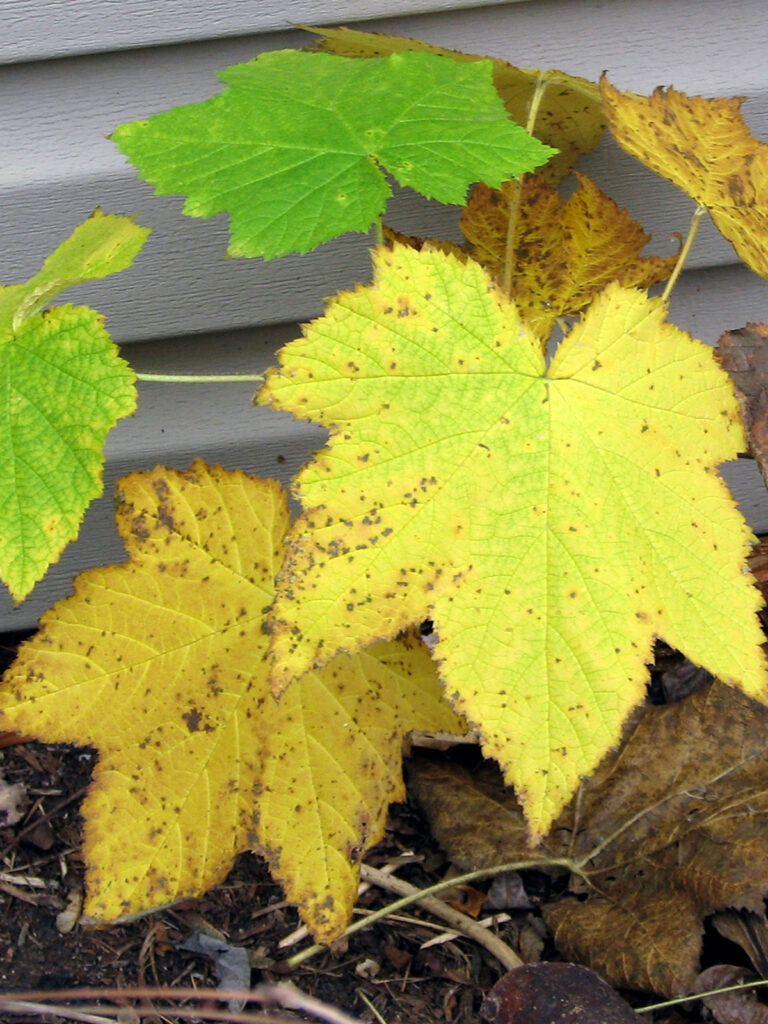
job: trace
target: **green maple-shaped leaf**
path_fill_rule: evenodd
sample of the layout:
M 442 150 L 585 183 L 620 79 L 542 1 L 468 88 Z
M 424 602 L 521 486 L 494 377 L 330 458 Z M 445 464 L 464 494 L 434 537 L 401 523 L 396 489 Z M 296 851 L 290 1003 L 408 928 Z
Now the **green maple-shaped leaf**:
M 339 657 L 317 672 L 309 672 L 276 701 L 269 686 L 264 613 L 271 603 L 288 517 L 287 497 L 279 484 L 195 462 L 187 473 L 158 467 L 151 473 L 132 473 L 119 484 L 117 522 L 131 559 L 123 564 L 90 570 L 76 579 L 75 593 L 43 616 L 40 631 L 24 645 L 0 687 L 0 726 L 53 742 L 75 742 L 98 747 L 100 757 L 84 806 L 87 913 L 104 922 L 199 894 L 223 878 L 237 852 L 259 849 L 316 936 L 330 942 L 345 928 L 354 903 L 363 853 L 382 836 L 389 803 L 405 796 L 400 767 L 403 737 L 413 729 L 462 731 L 462 725 L 443 698 L 429 655 L 418 636 L 377 644 L 354 658 Z
M 612 284 L 596 299 L 547 367 L 537 339 L 479 266 L 436 251 L 419 252 L 397 244 L 376 254 L 375 285 L 339 295 L 299 339 L 284 348 L 259 400 L 329 427 L 331 442 L 297 477 L 296 490 L 305 510 L 294 525 L 276 602 L 273 644 L 275 685 L 342 649 L 348 651 L 430 616 L 440 637 L 436 651 L 448 696 L 481 732 L 486 751 L 498 760 L 523 799 L 533 835 L 542 835 L 578 784 L 616 742 L 629 710 L 642 699 L 654 636 L 660 636 L 718 675 L 758 697 L 766 697 L 766 677 L 756 612 L 762 602 L 744 567 L 751 536 L 715 466 L 744 449 L 745 439 L 732 387 L 709 348 L 665 321 L 666 306 L 642 292 Z
M 347 231 L 366 231 L 380 214 L 391 192 L 382 167 L 401 183 L 444 203 L 463 204 L 469 184 L 481 180 L 495 185 L 544 163 L 554 151 L 511 122 L 493 85 L 491 61 L 463 64 L 430 54 L 404 53 L 379 59 L 355 60 L 326 54 L 276 51 L 228 69 L 218 76 L 229 87 L 213 98 L 119 127 L 112 138 L 159 194 L 186 193 L 185 213 L 205 217 L 228 211 L 231 219 L 231 255 L 272 258 L 296 251 L 302 253 Z
M 59 292 L 81 282 L 101 278 L 130 266 L 150 232 L 129 219 L 96 212 L 59 246 L 29 282 L 0 288 L 0 550 L 0 574 L 17 602 L 23 599 L 76 534 L 88 503 L 101 493 L 104 438 L 119 418 L 133 414 L 136 402 L 133 371 L 120 357 L 103 324 L 103 318 L 92 309 L 68 305 L 41 310 Z

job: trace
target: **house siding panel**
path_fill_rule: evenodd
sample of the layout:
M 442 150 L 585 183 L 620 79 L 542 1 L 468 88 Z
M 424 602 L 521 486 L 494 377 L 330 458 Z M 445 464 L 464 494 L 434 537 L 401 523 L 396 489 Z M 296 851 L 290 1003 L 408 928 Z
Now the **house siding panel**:
M 525 66 L 557 67 L 595 79 L 605 69 L 617 86 L 645 93 L 660 83 L 707 95 L 748 95 L 744 114 L 757 137 L 768 138 L 768 21 L 763 0 L 641 0 L 594 3 L 581 0 L 543 0 L 485 5 L 450 2 L 297 3 L 288 11 L 285 4 L 209 3 L 196 23 L 182 15 L 196 5 L 76 0 L 48 3 L 13 0 L 0 13 L 0 135 L 5 140 L 0 186 L 4 244 L 0 257 L 0 281 L 10 284 L 34 273 L 47 253 L 98 205 L 107 212 L 130 213 L 156 229 L 136 266 L 112 279 L 71 290 L 66 300 L 90 303 L 107 315 L 108 326 L 137 370 L 258 372 L 270 363 L 274 349 L 297 333 L 295 323 L 320 314 L 323 297 L 366 277 L 368 237 L 343 238 L 309 255 L 268 262 L 226 259 L 226 220 L 196 220 L 181 216 L 182 199 L 152 195 L 105 136 L 119 123 L 211 95 L 216 70 L 266 50 L 304 44 L 304 34 L 286 27 L 287 21 L 346 22 L 354 15 L 360 27 L 409 35 L 459 49 L 502 56 Z M 24 604 L 14 610 L 7 595 L 0 595 L 0 629 L 29 627 L 46 607 L 70 590 L 72 574 L 88 566 L 123 557 L 111 520 L 111 491 L 118 475 L 162 461 L 182 467 L 194 456 L 286 480 L 324 437 L 320 430 L 250 405 L 252 386 L 181 388 L 141 384 L 139 413 L 116 428 L 107 444 L 106 496 L 89 510 L 82 535 Z M 672 302 L 672 319 L 712 344 L 723 330 L 768 318 L 768 284 L 737 264 L 732 247 L 706 222 Z M 670 252 L 672 231 L 686 231 L 693 203 L 630 159 L 608 139 L 581 165 L 621 204 L 627 206 L 654 236 L 652 252 Z M 392 200 L 387 221 L 405 231 L 456 238 L 455 212 L 402 191 Z M 768 497 L 754 466 L 741 462 L 726 471 L 754 529 L 768 530 Z

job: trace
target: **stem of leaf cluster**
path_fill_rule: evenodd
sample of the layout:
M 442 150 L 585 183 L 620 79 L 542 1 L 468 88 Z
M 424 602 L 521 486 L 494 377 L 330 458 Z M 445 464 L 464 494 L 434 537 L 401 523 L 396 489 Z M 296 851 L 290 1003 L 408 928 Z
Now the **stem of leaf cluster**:
M 192 384 L 211 383 L 250 382 L 263 382 L 263 375 L 196 375 L 152 374 L 136 373 L 135 375 L 138 380 L 149 382 L 176 383 L 188 383 Z
M 379 246 L 383 245 L 384 238 L 383 235 L 383 222 L 382 215 L 379 215 L 375 221 L 375 233 L 376 245 Z
M 678 257 L 675 267 L 666 285 L 661 299 L 666 302 L 683 268 L 696 236 L 699 226 L 701 218 L 706 211 L 706 207 L 699 204 L 693 214 L 686 239 Z
M 503 290 L 506 295 L 510 295 L 514 261 L 515 241 L 519 216 L 519 212 L 522 193 L 522 181 L 518 178 L 514 183 L 508 206 L 508 217 L 502 285 Z M 541 101 L 547 86 L 547 81 L 543 77 L 537 76 L 536 85 L 530 102 L 526 127 L 527 133 L 532 134 Z

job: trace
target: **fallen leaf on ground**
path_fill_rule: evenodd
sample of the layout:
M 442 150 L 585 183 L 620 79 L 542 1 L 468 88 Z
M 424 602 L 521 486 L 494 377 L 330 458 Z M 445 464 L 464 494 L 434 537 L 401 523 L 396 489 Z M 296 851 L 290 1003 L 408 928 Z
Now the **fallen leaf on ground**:
M 732 385 L 709 348 L 666 321 L 666 304 L 639 291 L 611 285 L 598 296 L 547 365 L 539 341 L 480 266 L 437 251 L 418 251 L 396 243 L 375 253 L 375 284 L 337 295 L 300 338 L 282 348 L 257 401 L 329 427 L 330 443 L 296 476 L 295 491 L 305 510 L 291 527 L 272 620 L 273 678 L 276 688 L 339 651 L 352 652 L 429 617 L 435 624 L 435 654 L 449 699 L 478 731 L 486 753 L 499 761 L 524 804 L 532 835 L 543 835 L 580 783 L 618 741 L 627 715 L 643 699 L 654 638 L 659 635 L 698 663 L 756 696 L 767 694 L 758 612 L 762 602 L 745 566 L 751 535 L 715 467 L 744 448 L 745 440 Z
M 768 708 L 717 681 L 683 701 L 669 706 L 645 706 L 635 713 L 620 751 L 610 753 L 534 852 L 526 844 L 523 817 L 512 790 L 502 787 L 499 777 L 436 764 L 411 766 L 411 789 L 426 811 L 435 838 L 460 869 L 470 870 L 518 860 L 547 859 L 567 857 L 584 865 L 586 884 L 574 873 L 571 885 L 577 897 L 560 897 L 546 906 L 544 915 L 562 955 L 585 963 L 615 985 L 675 996 L 690 993 L 698 972 L 703 918 L 722 907 L 743 907 L 762 913 L 768 880 Z
M 382 836 L 388 804 L 403 795 L 400 761 L 403 737 L 412 729 L 462 729 L 441 694 L 428 652 L 417 636 L 376 645 L 352 658 L 340 658 L 295 682 L 277 703 L 268 688 L 264 613 L 270 604 L 288 518 L 287 498 L 279 484 L 195 462 L 187 473 L 163 468 L 128 476 L 119 483 L 117 521 L 131 560 L 121 565 L 91 570 L 76 578 L 74 595 L 44 614 L 39 632 L 25 644 L 4 677 L 0 698 L 0 727 L 18 729 L 48 742 L 70 742 L 97 747 L 100 757 L 83 807 L 88 916 L 104 922 L 125 917 L 201 893 L 224 877 L 236 853 L 250 848 L 266 853 L 273 875 L 300 909 L 314 935 L 329 942 L 345 928 L 355 899 L 361 857 Z
M 605 128 L 600 91 L 597 83 L 559 71 L 518 68 L 499 58 L 487 58 L 434 46 L 422 40 L 345 28 L 314 28 L 302 26 L 320 37 L 306 48 L 351 57 L 368 58 L 403 52 L 426 52 L 448 57 L 457 61 L 474 61 L 492 59 L 494 84 L 509 114 L 517 124 L 527 125 L 531 102 L 539 80 L 544 84 L 532 134 L 543 142 L 559 151 L 548 163 L 542 172 L 549 181 L 557 181 L 568 173 L 578 156 L 591 151 L 597 144 Z
M 577 173 L 578 187 L 565 202 L 541 175 L 524 175 L 517 213 L 510 297 L 515 301 L 525 322 L 545 343 L 558 317 L 580 312 L 613 280 L 627 287 L 647 288 L 669 277 L 675 265 L 677 254 L 666 258 L 639 256 L 650 238 L 636 221 L 583 175 Z M 507 182 L 498 191 L 482 184 L 476 186 L 460 220 L 461 230 L 471 246 L 470 254 L 500 283 L 503 279 L 511 200 L 517 183 Z
M 619 91 L 603 77 L 601 87 L 605 112 L 611 132 L 625 150 L 657 173 L 671 181 L 708 210 L 715 224 L 747 265 L 764 277 L 768 276 L 768 144 L 759 141 L 752 135 L 741 113 L 742 98 L 707 99 L 671 89 L 657 88 L 650 97 Z
M 639 1015 L 595 973 L 578 965 L 562 963 L 540 963 L 516 968 L 504 975 L 494 986 L 486 997 L 481 1008 L 481 1017 L 492 1024 L 640 1024 L 644 1018 Z
M 759 989 L 752 988 L 747 990 L 723 992 L 703 997 L 702 1001 L 718 1024 L 768 1024 L 768 1006 L 759 1002 Z M 695 988 L 696 992 L 705 992 L 720 988 L 725 988 L 758 980 L 758 976 L 746 968 L 729 965 L 716 965 L 705 970 L 698 977 Z

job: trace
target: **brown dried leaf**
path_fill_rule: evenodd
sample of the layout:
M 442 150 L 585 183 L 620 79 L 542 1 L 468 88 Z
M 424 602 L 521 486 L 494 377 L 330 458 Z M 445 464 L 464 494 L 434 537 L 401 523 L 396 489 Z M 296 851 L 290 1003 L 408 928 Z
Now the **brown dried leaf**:
M 600 971 L 612 984 L 673 995 L 689 991 L 697 973 L 703 917 L 726 906 L 759 909 L 768 890 L 768 709 L 718 681 L 675 705 L 642 708 L 627 729 L 622 749 L 609 755 L 535 851 L 527 848 L 522 818 L 512 793 L 482 776 L 461 772 L 439 778 L 437 767 L 412 770 L 413 790 L 424 806 L 438 841 L 461 867 L 476 868 L 539 856 L 571 856 L 588 874 L 587 900 L 568 899 L 550 905 L 545 912 L 561 952 Z M 451 802 L 450 788 L 459 789 L 459 803 Z
M 601 979 L 588 969 L 573 964 L 555 963 L 543 963 L 515 968 L 500 979 L 487 996 L 481 1008 L 481 1016 L 492 1024 L 633 1024 L 644 1020 Z
M 731 377 L 736 387 L 736 392 L 740 402 L 751 453 L 756 460 L 764 480 L 768 483 L 768 325 L 749 323 L 742 329 L 726 332 L 719 339 L 716 350 L 721 364 Z
M 758 992 L 754 989 L 749 990 L 725 992 L 705 997 L 701 999 L 719 1024 L 768 1024 L 768 1007 L 758 1002 Z M 700 973 L 694 991 L 704 992 L 757 980 L 757 976 L 745 968 L 728 965 L 716 965 Z

